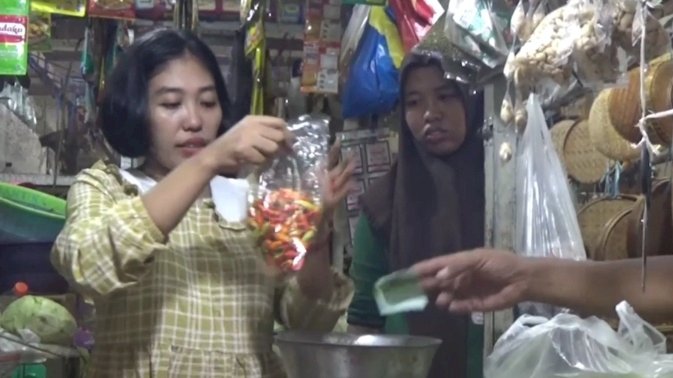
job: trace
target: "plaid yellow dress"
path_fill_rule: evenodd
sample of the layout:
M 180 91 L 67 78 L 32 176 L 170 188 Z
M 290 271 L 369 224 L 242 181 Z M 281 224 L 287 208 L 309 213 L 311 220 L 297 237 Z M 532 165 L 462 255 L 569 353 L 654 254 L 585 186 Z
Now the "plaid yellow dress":
M 150 219 L 138 194 L 138 187 L 123 179 L 117 166 L 98 163 L 79 174 L 68 195 L 68 219 L 52 250 L 52 260 L 57 269 L 83 295 L 93 298 L 96 310 L 95 348 L 92 356 L 89 376 L 98 378 L 149 377 L 285 377 L 279 358 L 272 351 L 274 317 L 286 327 L 328 332 L 346 309 L 352 297 L 352 282 L 335 271 L 335 290 L 330 301 L 312 302 L 303 296 L 295 279 L 279 280 L 270 275 L 250 233 L 244 223 L 225 221 L 216 210 L 212 199 L 197 200 L 177 227 L 166 238 Z

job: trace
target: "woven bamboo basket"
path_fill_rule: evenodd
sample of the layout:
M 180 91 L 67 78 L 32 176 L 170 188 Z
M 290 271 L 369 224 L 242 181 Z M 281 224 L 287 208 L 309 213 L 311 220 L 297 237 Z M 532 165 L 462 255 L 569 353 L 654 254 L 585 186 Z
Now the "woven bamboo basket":
M 672 95 L 673 89 L 673 61 L 671 53 L 667 53 L 650 62 L 648 71 L 645 82 L 647 103 L 652 112 L 656 113 L 668 110 L 673 107 Z M 650 120 L 647 125 L 648 133 L 653 143 L 658 144 L 670 145 L 673 140 L 673 117 L 666 117 L 664 118 Z
M 641 116 L 640 97 L 640 66 L 629 71 L 628 76 L 629 80 L 627 86 L 610 89 L 608 97 L 610 121 L 618 133 L 625 139 L 633 143 L 638 143 L 641 138 L 640 132 L 636 126 Z M 648 111 L 657 112 L 668 110 L 673 106 L 671 91 L 673 91 L 673 61 L 669 52 L 650 62 L 645 78 L 646 98 Z M 669 117 L 648 122 L 646 129 L 651 141 L 656 144 L 670 144 L 673 137 L 673 118 Z
M 609 99 L 610 89 L 601 92 L 592 105 L 589 118 L 589 134 L 592 142 L 598 151 L 610 159 L 620 161 L 632 161 L 638 159 L 640 155 L 640 150 L 631 143 L 622 137 L 616 130 L 610 121 L 609 108 Z
M 560 158 L 563 159 L 564 149 L 565 143 L 568 135 L 571 129 L 575 124 L 578 120 L 565 119 L 558 122 L 552 126 L 551 131 L 552 141 L 556 151 Z
M 589 126 L 585 119 L 574 124 L 570 129 L 566 137 L 563 149 L 563 158 L 568 175 L 580 183 L 585 184 L 594 184 L 600 181 L 605 174 L 610 164 L 610 160 L 598 151 L 595 146 L 591 141 L 589 134 Z
M 632 207 L 622 210 L 605 224 L 601 233 L 598 239 L 597 245 L 593 255 L 593 260 L 600 261 L 620 260 L 629 258 L 628 242 L 627 238 L 629 226 L 629 221 L 633 208 Z
M 641 116 L 640 101 L 640 68 L 634 68 L 628 72 L 628 84 L 624 87 L 617 87 L 610 90 L 608 95 L 609 119 L 614 128 L 623 138 L 632 143 L 638 143 L 641 138 L 640 132 L 636 126 Z
M 596 256 L 606 224 L 622 213 L 632 208 L 636 200 L 636 196 L 623 195 L 616 197 L 608 197 L 598 198 L 590 201 L 579 210 L 577 216 L 588 258 L 595 259 L 601 256 Z M 625 239 L 622 249 L 627 250 L 627 244 Z M 615 251 L 614 255 L 621 255 L 622 251 Z

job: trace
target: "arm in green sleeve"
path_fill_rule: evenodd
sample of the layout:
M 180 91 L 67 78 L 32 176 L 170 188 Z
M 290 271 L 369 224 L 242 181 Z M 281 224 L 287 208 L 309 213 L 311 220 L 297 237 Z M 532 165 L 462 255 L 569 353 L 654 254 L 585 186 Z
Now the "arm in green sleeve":
M 389 272 L 388 264 L 385 252 L 385 242 L 376 237 L 367 218 L 363 214 L 357 223 L 353 242 L 354 248 L 350 274 L 355 286 L 354 296 L 348 311 L 347 321 L 349 325 L 377 329 L 383 329 L 385 322 L 385 318 L 381 316 L 373 296 L 373 288 L 376 281 Z

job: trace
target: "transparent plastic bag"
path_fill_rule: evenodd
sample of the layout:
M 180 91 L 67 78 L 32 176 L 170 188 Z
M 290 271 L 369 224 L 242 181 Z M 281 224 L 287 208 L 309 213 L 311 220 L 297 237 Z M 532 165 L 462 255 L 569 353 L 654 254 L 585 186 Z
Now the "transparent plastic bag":
M 521 41 L 526 42 L 530 37 L 535 29 L 545 17 L 547 12 L 547 0 L 531 0 L 527 1 L 521 0 L 517 4 L 512 14 L 510 25 L 512 35 L 513 35 Z
M 517 166 L 517 208 L 515 250 L 523 256 L 536 257 L 552 257 L 577 260 L 586 260 L 586 255 L 573 201 L 565 172 L 556 151 L 537 95 L 531 94 L 527 101 L 527 125 L 520 142 Z M 525 303 L 519 306 L 519 310 L 525 313 L 549 316 L 563 310 L 546 305 Z
M 251 187 L 249 202 L 249 224 L 255 232 L 269 265 L 276 267 L 285 272 L 301 270 L 306 254 L 317 233 L 322 213 L 322 197 L 327 158 L 329 150 L 329 118 L 318 115 L 304 115 L 288 123 L 288 127 L 295 137 L 295 142 L 290 154 L 276 158 L 268 168 L 259 173 L 258 182 Z
M 339 61 L 339 66 L 346 68 L 349 64 L 352 57 L 355 53 L 358 47 L 368 21 L 370 8 L 368 5 L 358 4 L 353 7 L 352 14 L 342 37 L 341 50 Z
M 494 68 L 504 62 L 509 51 L 501 30 L 498 30 L 490 9 L 486 2 L 474 0 L 453 0 L 449 2 L 445 22 L 445 34 L 451 42 L 488 66 Z
M 563 6 L 546 15 L 533 32 L 530 38 L 525 42 L 512 61 L 508 63 L 507 78 L 513 80 L 518 88 L 528 87 L 535 88 L 544 83 L 545 79 L 552 80 L 555 85 L 566 85 L 570 80 L 572 73 L 570 61 L 577 32 L 576 28 L 569 27 L 566 21 L 566 6 Z
M 447 13 L 445 12 L 438 19 L 425 37 L 414 49 L 415 52 L 438 56 L 442 62 L 446 79 L 453 80 L 466 85 L 473 91 L 477 91 L 486 85 L 495 81 L 501 76 L 502 70 L 500 67 L 492 68 L 477 59 L 463 50 L 463 46 L 455 44 L 453 38 L 447 38 L 445 31 Z M 463 33 L 470 36 L 459 28 L 456 29 Z
M 599 89 L 605 84 L 613 84 L 626 76 L 626 64 L 620 64 L 618 57 L 618 45 L 611 40 L 615 29 L 615 19 L 617 12 L 617 7 L 611 2 L 605 2 L 601 0 L 570 0 L 567 6 L 566 19 L 568 23 L 578 30 L 573 53 L 577 73 L 585 87 L 595 87 Z
M 521 316 L 496 343 L 493 352 L 485 361 L 485 378 L 506 378 L 519 377 L 540 378 L 557 377 L 588 378 L 603 377 L 660 378 L 673 376 L 673 356 L 665 354 L 666 348 L 666 339 L 663 335 L 637 315 L 628 303 L 622 302 L 615 307 L 620 320 L 619 328 L 616 333 L 606 322 L 595 317 L 583 319 L 571 314 L 560 314 L 548 321 L 545 317 Z

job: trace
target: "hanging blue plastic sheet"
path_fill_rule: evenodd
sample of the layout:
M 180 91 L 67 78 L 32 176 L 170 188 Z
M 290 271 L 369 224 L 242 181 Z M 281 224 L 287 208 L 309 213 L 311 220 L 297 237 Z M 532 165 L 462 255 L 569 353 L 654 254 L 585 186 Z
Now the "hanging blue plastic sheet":
M 398 99 L 399 89 L 399 68 L 404 54 L 401 41 L 391 13 L 382 7 L 371 7 L 369 18 L 348 73 L 348 77 L 342 92 L 343 118 L 353 118 L 390 112 L 394 107 Z

